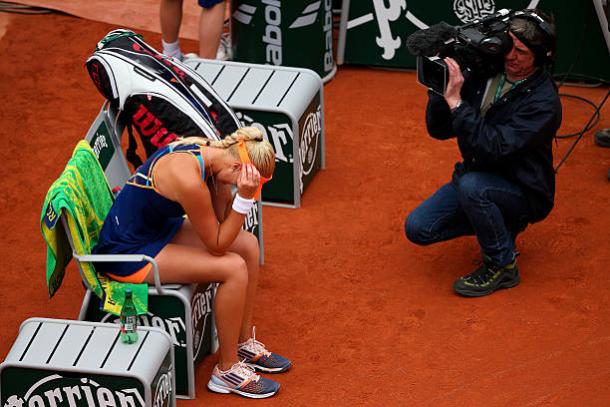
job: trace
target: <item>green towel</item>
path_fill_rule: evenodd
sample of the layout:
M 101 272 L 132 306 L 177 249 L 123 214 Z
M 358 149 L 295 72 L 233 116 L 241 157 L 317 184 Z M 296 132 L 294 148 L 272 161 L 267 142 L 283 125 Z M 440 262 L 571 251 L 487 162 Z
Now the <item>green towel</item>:
M 75 148 L 72 156 L 62 174 L 51 186 L 45 198 L 40 222 L 43 237 L 47 245 L 46 277 L 50 298 L 54 295 L 62 282 L 67 264 L 72 258 L 72 250 L 63 227 L 56 227 L 61 215 L 67 216 L 68 227 L 77 254 L 89 254 L 96 243 L 105 218 L 113 202 L 113 197 L 105 176 L 95 154 L 87 141 L 81 140 Z M 119 315 L 124 299 L 124 290 L 128 287 L 132 289 L 135 306 L 139 314 L 147 312 L 148 284 L 128 284 L 115 281 L 97 273 L 91 263 L 81 263 L 82 277 L 87 285 L 102 301 L 104 311 Z

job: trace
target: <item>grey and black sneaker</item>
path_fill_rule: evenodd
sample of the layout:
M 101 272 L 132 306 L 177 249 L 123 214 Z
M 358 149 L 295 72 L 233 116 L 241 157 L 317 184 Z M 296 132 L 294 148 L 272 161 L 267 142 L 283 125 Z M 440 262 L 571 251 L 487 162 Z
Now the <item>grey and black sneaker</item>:
M 271 352 L 266 349 L 265 345 L 256 339 L 255 328 L 253 325 L 252 330 L 252 337 L 242 343 L 238 344 L 238 358 L 242 359 L 245 364 L 259 371 L 270 373 L 281 373 L 290 369 L 292 365 L 291 361 L 284 357 L 275 353 Z
M 453 287 L 456 293 L 467 297 L 478 297 L 488 295 L 501 288 L 510 288 L 519 284 L 520 278 L 518 269 L 515 258 L 512 263 L 503 267 L 497 267 L 485 260 L 481 266 L 471 273 L 456 280 Z
M 256 374 L 253 368 L 239 361 L 226 371 L 220 371 L 218 364 L 214 369 L 210 379 L 207 385 L 208 389 L 214 392 L 227 394 L 234 393 L 247 398 L 265 398 L 273 396 L 279 391 L 280 385 L 274 381 L 260 376 Z

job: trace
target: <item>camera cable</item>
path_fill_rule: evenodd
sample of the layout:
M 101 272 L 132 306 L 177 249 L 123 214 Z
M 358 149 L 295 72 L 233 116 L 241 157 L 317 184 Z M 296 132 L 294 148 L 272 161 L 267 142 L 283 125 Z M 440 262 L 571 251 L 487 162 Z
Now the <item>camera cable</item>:
M 575 148 L 577 143 L 582 139 L 587 130 L 591 128 L 591 123 L 596 119 L 594 118 L 599 117 L 599 113 L 602 108 L 610 95 L 610 88 L 604 98 L 596 108 L 594 113 L 589 120 L 583 129 L 578 135 L 577 139 L 573 143 L 555 168 L 555 173 L 557 173 L 559 169 L 567 159 L 570 154 L 572 153 Z

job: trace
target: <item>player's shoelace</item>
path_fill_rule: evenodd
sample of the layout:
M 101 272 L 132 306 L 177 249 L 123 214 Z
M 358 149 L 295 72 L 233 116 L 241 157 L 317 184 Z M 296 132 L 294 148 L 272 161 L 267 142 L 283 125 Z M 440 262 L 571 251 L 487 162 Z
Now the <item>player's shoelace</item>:
M 271 352 L 267 350 L 265 345 L 261 342 L 256 340 L 255 331 L 256 327 L 254 325 L 252 328 L 252 337 L 245 342 L 239 345 L 239 350 L 244 350 L 250 352 L 255 355 L 271 356 Z

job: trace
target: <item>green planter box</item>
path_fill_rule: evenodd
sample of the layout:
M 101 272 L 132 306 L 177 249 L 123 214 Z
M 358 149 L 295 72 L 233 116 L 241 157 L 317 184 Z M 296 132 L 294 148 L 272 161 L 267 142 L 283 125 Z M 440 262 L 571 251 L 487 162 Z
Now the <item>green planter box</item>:
M 126 345 L 119 340 L 119 325 L 41 318 L 30 318 L 21 325 L 18 336 L 5 360 L 0 366 L 0 405 L 7 407 L 81 407 L 100 406 L 141 407 L 166 407 L 175 406 L 175 392 L 173 356 L 171 341 L 166 333 L 157 328 L 145 327 L 140 330 L 139 340 L 136 344 Z
M 299 208 L 301 195 L 319 170 L 324 168 L 324 116 L 323 87 L 320 77 L 313 70 L 263 65 L 216 61 L 201 59 L 190 59 L 184 62 L 203 77 L 230 106 L 245 126 L 257 126 L 274 147 L 276 155 L 276 169 L 272 180 L 263 186 L 262 199 L 264 204 Z

